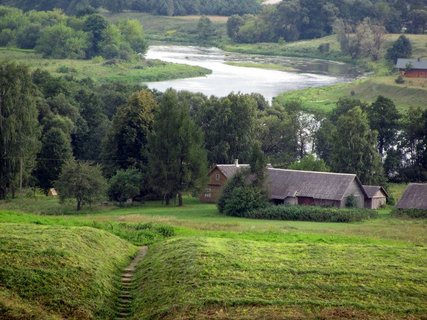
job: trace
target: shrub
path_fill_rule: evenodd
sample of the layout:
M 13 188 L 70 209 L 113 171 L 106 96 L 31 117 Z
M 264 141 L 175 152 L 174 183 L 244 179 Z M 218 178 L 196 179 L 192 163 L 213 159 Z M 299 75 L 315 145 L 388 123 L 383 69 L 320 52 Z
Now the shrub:
M 271 206 L 264 208 L 247 212 L 243 216 L 247 218 L 259 219 L 278 220 L 306 221 L 325 222 L 340 222 L 345 223 L 365 220 L 367 219 L 376 218 L 378 214 L 376 211 L 372 210 L 355 208 L 351 209 L 317 207 L 303 206 L 296 206 L 282 205 L 280 206 Z
M 246 212 L 263 208 L 267 207 L 267 203 L 265 193 L 261 189 L 254 186 L 242 186 L 233 189 L 228 199 L 225 204 L 223 212 L 224 214 L 232 216 L 244 216 Z
M 358 204 L 357 205 L 357 200 L 355 196 L 354 195 L 350 195 L 347 199 L 345 204 L 346 208 L 356 208 Z
M 392 215 L 396 217 L 404 218 L 423 219 L 427 218 L 427 210 L 417 209 L 395 209 L 394 211 L 393 209 Z
M 395 80 L 395 83 L 400 84 L 406 83 L 405 82 L 405 81 L 403 77 L 401 76 L 403 75 L 399 75 Z
M 127 170 L 121 170 L 117 171 L 116 175 L 111 178 L 108 193 L 109 197 L 113 200 L 118 201 L 121 205 L 129 199 L 133 198 L 139 194 L 141 190 L 142 176 L 138 170 L 134 169 L 129 169 Z
M 330 51 L 330 43 L 323 43 L 319 45 L 318 50 L 321 53 L 326 54 L 324 53 L 329 53 Z

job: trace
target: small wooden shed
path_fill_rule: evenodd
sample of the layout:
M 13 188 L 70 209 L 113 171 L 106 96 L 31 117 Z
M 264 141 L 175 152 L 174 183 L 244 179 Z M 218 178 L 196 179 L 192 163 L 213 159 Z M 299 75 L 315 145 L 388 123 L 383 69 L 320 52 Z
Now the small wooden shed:
M 383 187 L 379 186 L 372 186 L 364 185 L 363 188 L 364 188 L 367 195 L 367 197 L 365 200 L 365 208 L 372 209 L 378 209 L 387 204 L 387 199 L 389 196 Z

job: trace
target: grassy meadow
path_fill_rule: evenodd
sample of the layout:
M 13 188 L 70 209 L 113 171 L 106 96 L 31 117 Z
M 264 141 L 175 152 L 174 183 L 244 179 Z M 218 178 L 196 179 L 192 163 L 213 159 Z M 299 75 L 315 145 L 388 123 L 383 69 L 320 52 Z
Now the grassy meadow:
M 161 81 L 165 80 L 183 78 L 203 76 L 210 73 L 210 70 L 200 67 L 181 64 L 167 63 L 157 60 L 143 60 L 127 62 L 117 61 L 109 63 L 101 59 L 84 60 L 68 59 L 45 59 L 34 51 L 12 48 L 1 47 L 0 50 L 0 60 L 13 60 L 27 65 L 32 69 L 38 68 L 49 71 L 53 76 L 71 76 L 80 79 L 89 77 L 98 82 L 119 82 L 131 84 L 141 84 L 142 82 Z
M 36 198 L 24 198 L 0 202 L 0 255 L 11 257 L 0 259 L 0 316 L 18 313 L 25 308 L 42 319 L 53 319 L 71 315 L 55 304 L 55 299 L 45 293 L 52 286 L 41 276 L 36 276 L 24 266 L 43 266 L 34 270 L 42 274 L 52 274 L 59 286 L 52 294 L 59 295 L 58 290 L 64 290 L 64 298 L 72 290 L 76 298 L 67 299 L 67 303 L 73 303 L 85 293 L 93 289 L 90 281 L 84 278 L 89 285 L 79 289 L 67 284 L 77 275 L 68 270 L 68 265 L 80 259 L 89 266 L 85 277 L 95 277 L 90 270 L 91 263 L 104 266 L 106 257 L 113 257 L 100 275 L 98 293 L 106 297 L 106 301 L 112 301 L 113 293 L 107 283 L 114 283 L 118 266 L 123 265 L 135 251 L 135 245 L 149 244 L 149 253 L 138 268 L 138 286 L 133 293 L 135 298 L 133 308 L 134 319 L 265 319 L 266 314 L 271 319 L 341 319 L 351 317 L 355 319 L 421 319 L 426 312 L 427 290 L 427 224 L 425 220 L 399 219 L 392 217 L 389 209 L 380 210 L 379 218 L 356 223 L 329 223 L 253 220 L 220 215 L 214 204 L 201 204 L 197 199 L 186 198 L 184 207 L 165 207 L 159 201 L 125 207 L 116 207 L 112 205 L 89 208 L 78 214 L 74 211 L 74 202 L 59 206 L 57 199 L 41 196 Z M 92 305 L 83 305 L 80 309 L 85 316 L 77 319 L 102 319 Z M 21 281 L 31 281 L 32 295 L 19 286 L 11 288 L 18 276 Z M 74 257 L 61 262 L 67 267 L 58 266 L 57 251 L 64 255 Z M 401 194 L 403 187 L 394 184 L 392 194 Z M 49 263 L 42 262 L 46 255 L 54 255 Z M 111 306 L 103 309 L 106 314 L 111 314 Z M 91 244 L 90 248 L 80 243 L 88 240 Z M 96 307 L 104 304 L 97 299 Z M 34 247 L 34 254 L 26 253 Z
M 113 22 L 129 19 L 136 19 L 140 21 L 143 26 L 147 38 L 151 41 L 159 41 L 172 43 L 197 44 L 201 41 L 198 38 L 198 22 L 201 16 L 161 16 L 138 12 L 125 12 L 116 14 L 104 13 L 104 17 Z M 212 22 L 215 29 L 217 39 L 223 39 L 226 35 L 226 24 L 228 17 L 220 16 L 209 16 L 209 18 Z
M 0 223 L 0 319 L 16 320 L 21 319 L 111 319 L 115 312 L 114 302 L 118 294 L 117 287 L 121 270 L 129 261 L 131 256 L 136 252 L 136 247 L 126 241 L 114 236 L 110 233 L 91 228 L 54 226 L 43 226 L 35 224 Z
M 336 106 L 336 102 L 342 97 L 351 97 L 366 102 L 371 103 L 375 101 L 379 95 L 392 99 L 395 103 L 399 111 L 404 112 L 409 108 L 416 107 L 427 108 L 427 80 L 423 79 L 406 79 L 404 84 L 398 84 L 394 81 L 397 76 L 383 76 L 379 77 L 372 77 L 360 79 L 350 83 L 343 83 L 325 87 L 311 88 L 283 93 L 276 97 L 276 101 L 280 103 L 287 101 L 300 101 L 305 109 L 314 112 L 319 112 L 323 113 L 332 111 Z

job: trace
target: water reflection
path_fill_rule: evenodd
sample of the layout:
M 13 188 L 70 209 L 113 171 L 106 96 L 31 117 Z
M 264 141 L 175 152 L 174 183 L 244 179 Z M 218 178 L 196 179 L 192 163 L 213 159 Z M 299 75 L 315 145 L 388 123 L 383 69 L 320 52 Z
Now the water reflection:
M 334 83 L 350 81 L 358 75 L 357 70 L 345 64 L 327 61 L 264 56 L 227 53 L 217 48 L 208 48 L 185 46 L 151 46 L 145 57 L 152 59 L 159 59 L 167 62 L 182 63 L 203 67 L 212 70 L 212 74 L 202 77 L 146 83 L 148 87 L 163 91 L 171 87 L 177 90 L 186 90 L 194 92 L 201 92 L 207 95 L 225 96 L 232 92 L 250 93 L 255 92 L 263 95 L 270 100 L 282 92 L 310 87 L 329 85 Z M 239 67 L 225 64 L 229 61 L 236 62 L 273 63 L 289 67 L 296 71 L 288 72 L 246 67 Z

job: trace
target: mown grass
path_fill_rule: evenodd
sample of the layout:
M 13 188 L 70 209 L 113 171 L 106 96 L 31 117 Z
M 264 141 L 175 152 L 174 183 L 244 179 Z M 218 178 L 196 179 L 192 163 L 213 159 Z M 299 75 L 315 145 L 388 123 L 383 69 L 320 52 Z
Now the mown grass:
M 26 50 L 4 47 L 0 49 L 0 60 L 14 60 L 27 65 L 32 69 L 40 68 L 47 71 L 56 76 L 71 76 L 77 79 L 87 78 L 88 77 L 98 82 L 123 82 L 131 84 L 139 84 L 143 82 L 148 82 L 202 76 L 210 73 L 211 71 L 202 67 L 180 64 L 168 63 L 157 60 L 142 60 L 130 62 L 116 62 L 112 64 L 106 64 L 105 61 L 91 60 L 55 59 L 44 59 L 38 54 L 31 50 Z M 61 70 L 68 70 L 62 73 Z
M 365 79 L 360 79 L 350 83 L 344 83 L 318 88 L 311 88 L 283 93 L 276 97 L 276 101 L 281 104 L 287 101 L 300 101 L 306 111 L 326 113 L 332 111 L 336 106 L 337 101 L 342 97 L 349 97 L 361 100 L 365 102 L 371 103 L 376 100 L 379 95 L 392 99 L 395 103 L 400 112 L 404 112 L 411 107 L 420 107 L 426 110 L 427 92 L 427 80 L 408 80 L 402 85 L 394 83 L 395 76 L 388 76 L 386 77 L 373 77 Z
M 43 229 L 78 230 L 72 237 L 85 238 L 80 229 L 98 233 L 93 228 L 105 230 L 135 244 L 150 243 L 149 253 L 137 270 L 139 287 L 134 293 L 136 298 L 133 308 L 134 319 L 384 319 L 421 319 L 426 312 L 427 290 L 426 260 L 427 224 L 426 219 L 400 219 L 392 217 L 389 209 L 379 210 L 379 218 L 367 221 L 347 224 L 292 221 L 272 221 L 245 219 L 220 215 L 215 205 L 199 203 L 197 199 L 185 198 L 185 207 L 170 206 L 166 207 L 159 202 L 148 202 L 142 205 L 118 208 L 111 206 L 88 209 L 82 213 L 72 212 L 73 204 L 69 204 L 67 215 L 53 215 L 58 200 L 44 197 L 33 199 L 18 199 L 0 203 L 0 224 L 8 237 L 9 225 L 39 230 L 50 244 L 55 242 L 56 232 L 45 233 Z M 0 289 L 0 300 L 16 313 L 25 310 L 41 319 L 48 318 L 54 311 L 27 298 Z M 45 287 L 41 277 L 34 283 L 35 291 Z M 38 260 L 38 243 L 34 241 L 35 254 L 28 259 Z M 156 237 L 147 240 L 145 229 Z M 144 236 L 143 241 L 137 239 L 140 234 Z M 48 211 L 49 215 L 39 214 Z
M 178 238 L 159 244 L 152 248 L 140 266 L 138 273 L 139 288 L 133 307 L 135 315 L 132 319 L 309 319 L 420 319 L 427 313 L 427 251 L 425 247 L 398 247 L 382 245 L 328 244 L 306 244 L 270 243 L 255 241 L 203 238 L 188 239 Z
M 109 233 L 91 228 L 2 223 L 0 227 L 0 319 L 111 319 L 114 314 L 114 302 L 118 294 L 117 287 L 121 270 L 129 261 L 131 256 L 135 254 L 137 248 L 127 242 Z

